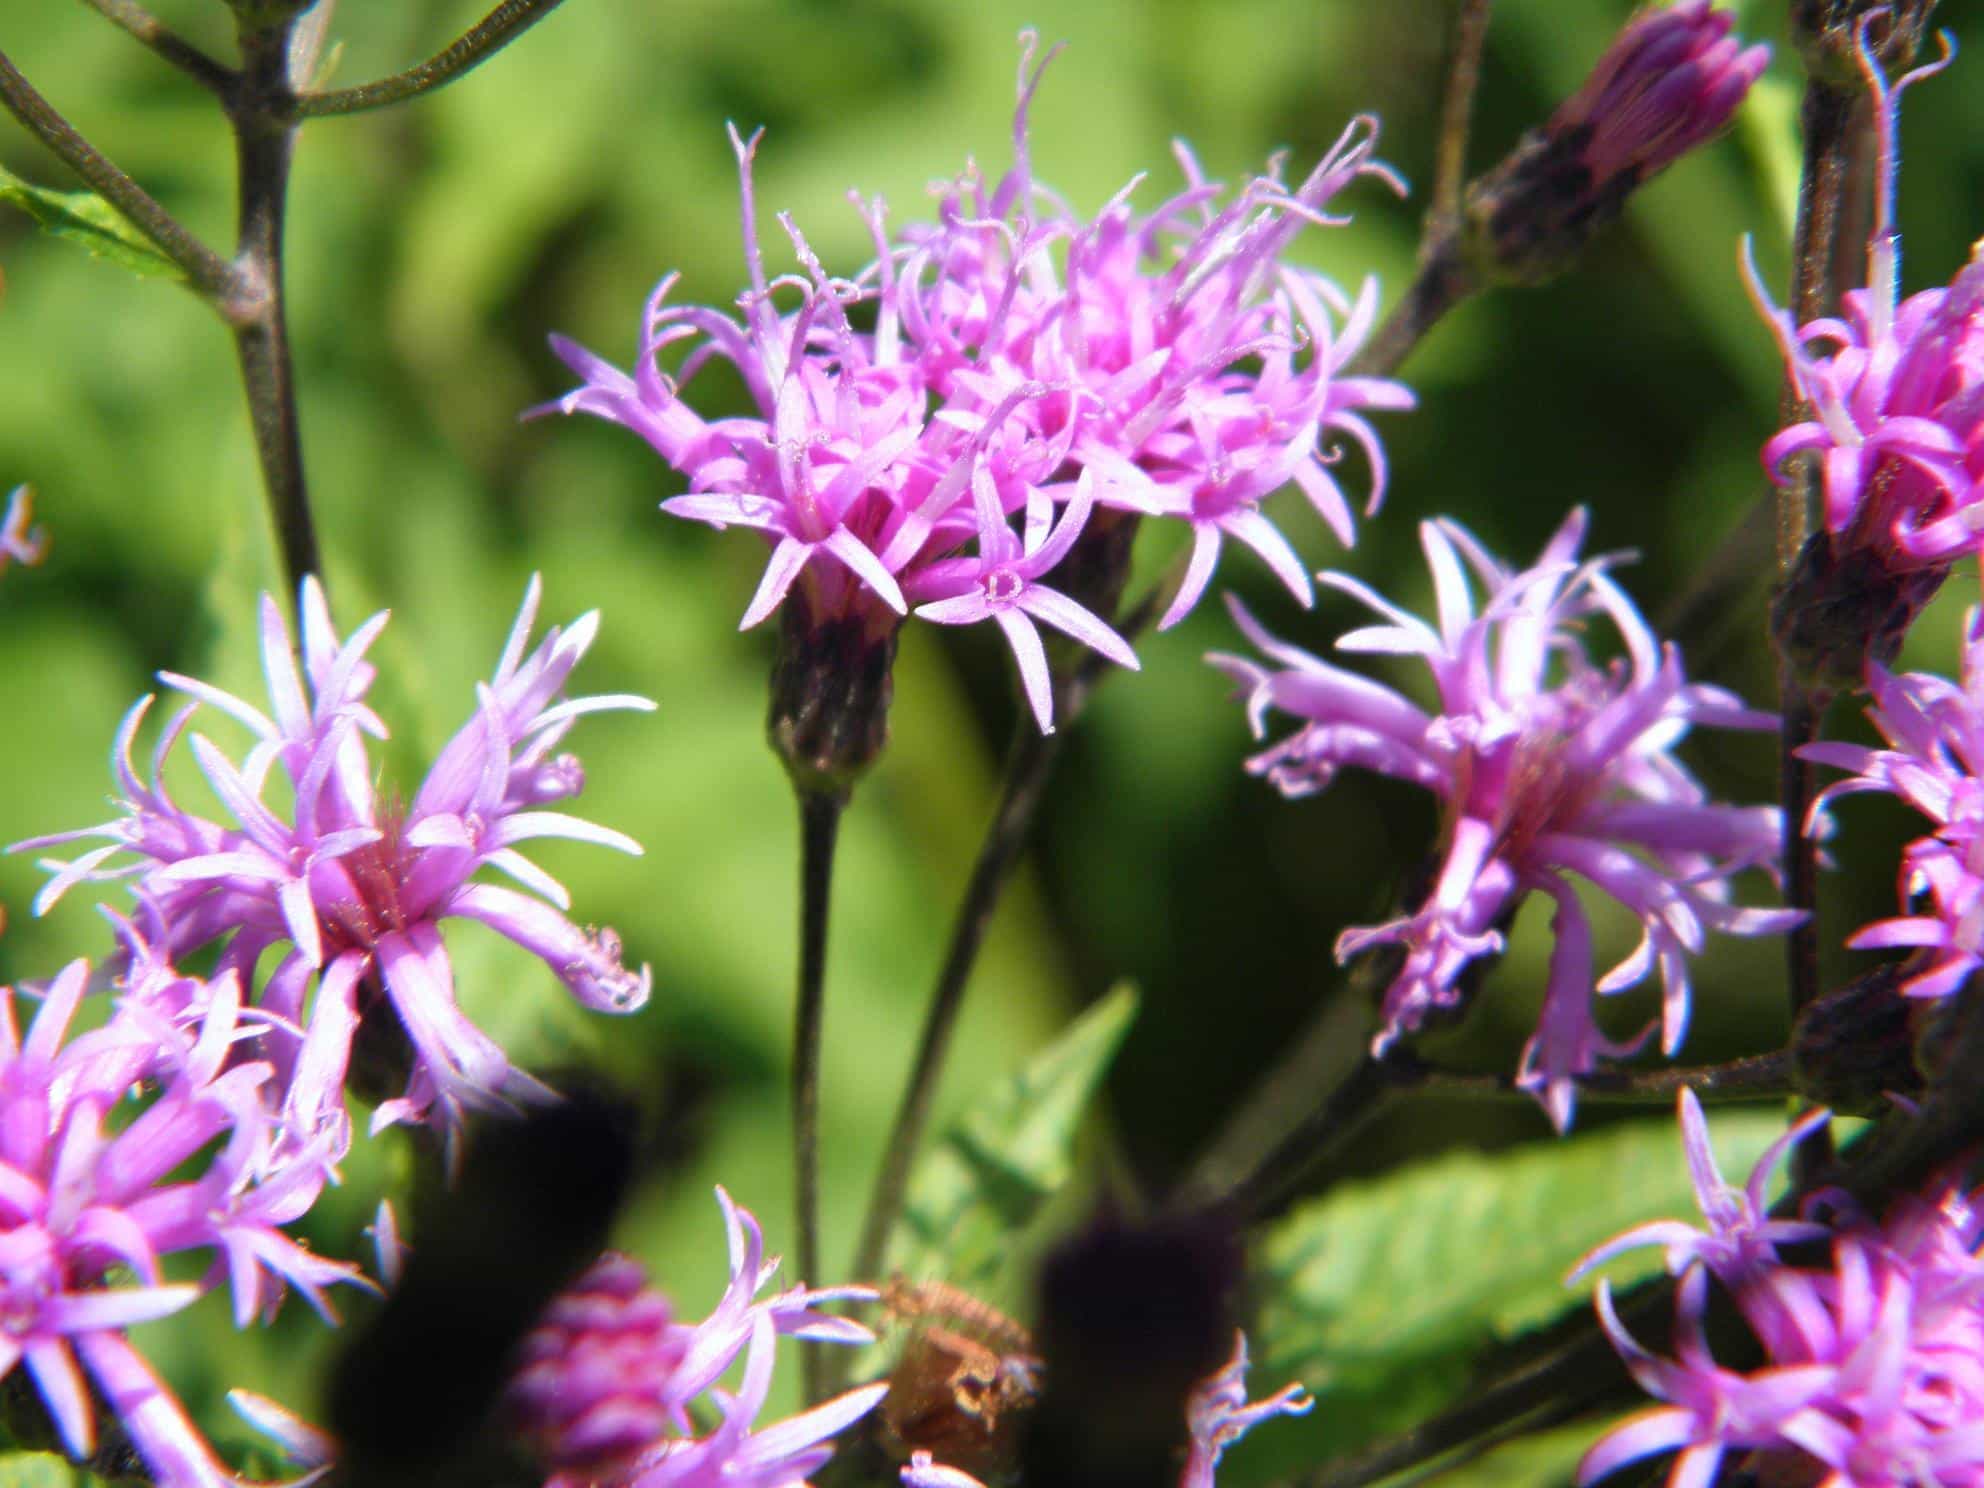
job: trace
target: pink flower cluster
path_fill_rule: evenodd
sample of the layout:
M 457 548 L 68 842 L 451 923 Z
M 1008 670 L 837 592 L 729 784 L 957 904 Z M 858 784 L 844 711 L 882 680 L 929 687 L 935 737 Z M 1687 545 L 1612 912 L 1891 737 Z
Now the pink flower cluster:
M 1291 798 L 1325 789 L 1345 766 L 1374 771 L 1430 788 L 1446 803 L 1444 862 L 1424 904 L 1385 925 L 1346 931 L 1337 944 L 1341 959 L 1387 944 L 1403 948 L 1403 965 L 1385 995 L 1376 1052 L 1465 1001 L 1462 974 L 1477 959 L 1501 950 L 1505 924 L 1527 892 L 1540 890 L 1555 903 L 1555 943 L 1540 1024 L 1523 1057 L 1520 1078 L 1562 1130 L 1572 1118 L 1576 1077 L 1593 1069 L 1598 1056 L 1632 1051 L 1602 1035 L 1591 1016 L 1591 995 L 1628 989 L 1658 966 L 1664 989 L 1662 1049 L 1671 1055 L 1686 1032 L 1689 988 L 1686 957 L 1702 949 L 1705 929 L 1740 935 L 1775 933 L 1797 922 L 1796 913 L 1733 904 L 1727 880 L 1747 868 L 1775 871 L 1780 839 L 1776 809 L 1715 804 L 1671 752 L 1693 725 L 1766 730 L 1777 723 L 1719 688 L 1686 681 L 1677 647 L 1658 641 L 1607 572 L 1611 559 L 1578 559 L 1587 519 L 1576 509 L 1528 570 L 1511 571 L 1453 521 L 1422 523 L 1421 536 L 1436 590 L 1437 627 L 1399 609 L 1354 578 L 1327 572 L 1321 578 L 1374 610 L 1384 622 L 1340 637 L 1341 651 L 1419 656 L 1431 670 L 1438 697 L 1437 712 L 1270 636 L 1236 600 L 1231 603 L 1239 627 L 1278 669 L 1228 654 L 1208 658 L 1241 685 L 1256 738 L 1275 709 L 1301 720 L 1297 731 L 1253 758 L 1247 767 Z M 1601 978 L 1593 965 L 1593 934 L 1571 878 L 1591 883 L 1634 914 L 1643 928 L 1639 949 Z M 1607 618 L 1623 640 L 1627 656 L 1604 667 L 1589 661 L 1579 632 L 1588 616 Z M 1477 610 L 1469 578 L 1483 593 Z
M 333 1322 L 324 1289 L 338 1283 L 367 1284 L 354 1267 L 315 1255 L 282 1232 L 313 1205 L 343 1152 L 343 1132 L 313 1119 L 340 1078 L 342 1051 L 320 1024 L 284 1076 L 269 1059 L 239 1054 L 275 1027 L 270 1017 L 243 1006 L 238 976 L 231 969 L 208 981 L 178 975 L 126 924 L 127 965 L 109 1021 L 82 1034 L 71 1028 L 89 981 L 86 965 L 74 962 L 45 987 L 22 989 L 41 1003 L 24 1038 L 16 1024 L 17 992 L 0 988 L 0 1378 L 24 1366 L 68 1454 L 82 1460 L 97 1446 L 99 1403 L 117 1416 L 159 1488 L 221 1488 L 235 1483 L 172 1394 L 124 1334 L 129 1327 L 175 1313 L 222 1283 L 230 1289 L 237 1326 L 273 1314 L 290 1285 Z M 183 1252 L 208 1252 L 213 1265 L 197 1283 L 167 1283 L 160 1260 Z
M 1946 568 L 1958 558 L 1984 550 L 1984 311 L 1984 257 L 1975 256 L 1947 287 L 1921 291 L 1899 302 L 1899 236 L 1894 227 L 1899 96 L 1907 86 L 1947 66 L 1946 56 L 1888 86 L 1873 55 L 1866 28 L 1881 12 L 1871 12 L 1860 25 L 1862 68 L 1873 96 L 1877 149 L 1874 223 L 1869 241 L 1867 285 L 1843 295 L 1843 316 L 1817 319 L 1801 327 L 1769 301 L 1749 264 L 1750 287 L 1781 345 L 1793 386 L 1815 414 L 1779 432 L 1763 447 L 1764 464 L 1781 483 L 1790 457 L 1808 453 L 1821 461 L 1825 527 L 1840 547 L 1875 554 L 1890 572 Z
M 754 1428 L 768 1395 L 776 1336 L 859 1346 L 874 1341 L 866 1328 L 816 1310 L 824 1301 L 876 1299 L 877 1292 L 859 1286 L 814 1291 L 801 1286 L 758 1300 L 780 1263 L 765 1257 L 760 1226 L 719 1187 L 730 1251 L 730 1282 L 713 1314 L 697 1325 L 676 1322 L 666 1297 L 646 1285 L 640 1263 L 616 1252 L 604 1256 L 555 1302 L 523 1344 L 507 1400 L 513 1420 L 551 1471 L 550 1488 L 782 1488 L 811 1476 L 832 1454 L 825 1442 L 876 1406 L 887 1385 L 858 1388 L 771 1428 Z M 722 1424 L 698 1438 L 687 1406 L 707 1394 Z M 735 1396 L 713 1388 L 741 1353 L 746 1358 L 742 1386 Z
M 287 1078 L 315 1040 L 326 1044 L 340 1077 L 311 1084 L 318 1109 L 295 1113 L 307 1129 L 344 1129 L 342 1075 L 361 1022 L 394 1019 L 412 1055 L 404 1093 L 377 1106 L 372 1126 L 431 1121 L 453 1141 L 466 1111 L 547 1096 L 460 1008 L 440 923 L 449 917 L 479 921 L 540 957 L 585 1007 L 626 1014 L 645 1004 L 651 979 L 624 966 L 617 934 L 573 923 L 567 890 L 518 850 L 531 839 L 563 836 L 639 854 L 631 838 L 551 808 L 581 791 L 585 775 L 576 757 L 555 751 L 578 718 L 596 710 L 653 707 L 635 696 L 563 697 L 564 686 L 597 632 L 596 612 L 528 647 L 540 596 L 534 579 L 491 680 L 477 689 L 477 711 L 444 747 L 410 803 L 381 791 L 365 740 L 385 738 L 385 725 L 365 700 L 375 672 L 364 656 L 388 620 L 382 611 L 341 641 L 318 583 L 301 586 L 301 668 L 281 608 L 263 596 L 260 647 L 271 712 L 196 679 L 165 672 L 160 679 L 193 700 L 168 723 L 154 753 L 149 785 L 134 768 L 130 752 L 153 698 L 142 699 L 124 719 L 112 756 L 121 813 L 100 826 L 32 839 L 16 849 L 103 839 L 71 862 L 45 861 L 54 876 L 36 901 L 39 914 L 80 882 L 133 878 L 146 922 L 159 925 L 159 953 L 170 960 L 219 941 L 218 974 L 234 978 L 260 1018 L 267 1059 Z M 255 741 L 238 764 L 202 733 L 190 734 L 191 752 L 228 819 L 219 822 L 175 801 L 164 783 L 165 762 L 203 704 L 246 726 Z M 529 893 L 481 881 L 484 867 L 504 873 Z M 278 806 L 267 800 L 275 771 L 283 777 Z M 280 952 L 266 980 L 257 971 L 268 952 Z
M 1180 146 L 1186 188 L 1144 215 L 1128 204 L 1135 182 L 1086 220 L 1033 180 L 1027 150 L 1027 108 L 1040 79 L 1027 35 L 1011 168 L 992 186 L 972 171 L 942 194 L 937 219 L 890 236 L 881 202 L 864 205 L 877 257 L 851 279 L 830 277 L 795 224 L 780 216 L 801 272 L 768 278 L 757 235 L 751 167 L 757 141 L 737 139 L 749 284 L 738 316 L 666 303 L 676 276 L 665 278 L 648 303 L 634 372 L 624 373 L 561 336 L 553 346 L 584 383 L 553 406 L 628 426 L 688 478 L 688 493 L 662 503 L 673 516 L 762 532 L 772 559 L 741 623 L 754 626 L 799 590 L 812 621 L 856 615 L 878 636 L 910 612 L 940 624 L 996 623 L 1013 649 L 1026 696 L 1043 730 L 1051 729 L 1051 688 L 1038 625 L 1061 631 L 1125 667 L 1137 664 L 1126 642 L 1082 601 L 1051 581 L 1079 540 L 1131 518 L 1176 519 L 1193 532 L 1187 577 L 1161 623 L 1176 624 L 1203 594 L 1226 539 L 1252 548 L 1305 604 L 1311 595 L 1303 565 L 1259 505 L 1282 486 L 1295 483 L 1347 545 L 1354 535 L 1351 505 L 1332 472 L 1338 435 L 1362 447 L 1373 472 L 1372 507 L 1382 495 L 1385 459 L 1364 411 L 1411 407 L 1411 395 L 1395 382 L 1340 375 L 1371 327 L 1378 296 L 1371 280 L 1350 300 L 1321 274 L 1278 261 L 1302 226 L 1334 223 L 1326 204 L 1359 175 L 1399 183 L 1373 156 L 1376 122 L 1360 117 L 1300 184 L 1284 183 L 1277 162 L 1227 200 Z M 734 366 L 756 407 L 752 415 L 705 420 L 680 399 L 677 386 L 714 358 Z M 672 377 L 658 358 L 678 341 L 693 345 Z
M 1984 1257 L 1983 1193 L 1948 1179 L 1895 1203 L 1879 1223 L 1837 1192 L 1809 1197 L 1800 1221 L 1768 1220 L 1762 1202 L 1769 1174 L 1791 1144 L 1825 1122 L 1825 1112 L 1805 1118 L 1765 1155 L 1740 1194 L 1725 1187 L 1712 1159 L 1699 1104 L 1684 1091 L 1679 1114 L 1707 1230 L 1674 1222 L 1632 1231 L 1587 1258 L 1580 1272 L 1636 1244 L 1662 1244 L 1670 1270 L 1679 1276 L 1675 1358 L 1652 1355 L 1624 1330 L 1602 1281 L 1596 1298 L 1601 1321 L 1638 1383 L 1664 1405 L 1625 1421 L 1594 1446 L 1580 1465 L 1581 1485 L 1654 1453 L 1679 1452 L 1668 1482 L 1678 1488 L 1708 1484 L 1732 1454 L 1741 1454 L 1764 1481 L 1820 1481 L 1842 1488 L 1895 1488 L 1928 1482 L 1953 1488 L 1984 1484 Z M 1763 1367 L 1741 1372 L 1718 1364 L 1709 1352 L 1704 1325 L 1711 1276 L 1732 1298 L 1767 1357 Z M 1783 1247 L 1829 1239 L 1830 1259 L 1820 1264 L 1792 1264 Z
M 1852 772 L 1848 778 L 1830 785 L 1815 801 L 1809 829 L 1820 831 L 1829 802 L 1841 795 L 1869 792 L 1891 793 L 1923 814 L 1934 825 L 1931 833 L 1913 841 L 1903 852 L 1899 886 L 1904 914 L 1865 927 L 1847 943 L 1857 949 L 1912 947 L 1924 953 L 1901 989 L 1910 997 L 1933 998 L 1956 994 L 1984 961 L 1984 643 L 1973 611 L 1960 686 L 1930 673 L 1893 674 L 1870 664 L 1867 683 L 1873 699 L 1866 714 L 1889 743 L 1885 750 L 1838 742 L 1815 743 L 1800 751 L 1805 758 Z

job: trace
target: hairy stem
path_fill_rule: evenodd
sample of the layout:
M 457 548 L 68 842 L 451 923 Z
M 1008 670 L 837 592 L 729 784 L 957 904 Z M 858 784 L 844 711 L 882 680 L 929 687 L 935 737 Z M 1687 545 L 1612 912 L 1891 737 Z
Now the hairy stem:
M 225 95 L 234 82 L 235 73 L 177 34 L 133 0 L 83 0 L 86 4 L 132 36 L 165 61 L 213 92 Z
M 821 1285 L 819 1230 L 819 1105 L 825 969 L 832 875 L 838 828 L 847 797 L 824 791 L 800 792 L 801 833 L 801 919 L 791 1095 L 794 1143 L 798 1276 L 809 1285 Z M 823 1351 L 811 1348 L 803 1353 L 806 1397 L 810 1404 L 823 1398 L 826 1387 Z
M 1449 233 L 1426 242 L 1417 273 L 1403 298 L 1388 314 L 1371 339 L 1346 368 L 1346 376 L 1388 376 L 1395 372 L 1431 329 L 1449 311 L 1482 288 L 1477 278 L 1461 261 L 1456 234 Z
M 1195 1198 L 1239 1228 L 1269 1215 L 1329 1157 L 1338 1151 L 1377 1113 L 1398 1084 L 1413 1077 L 1395 1051 L 1383 1057 L 1366 1052 L 1321 1104 L 1277 1142 L 1257 1165 L 1209 1202 Z
M 504 0 L 488 16 L 432 58 L 408 70 L 374 82 L 338 90 L 300 95 L 293 102 L 298 116 L 308 117 L 350 114 L 385 107 L 434 90 L 458 78 L 498 52 L 555 9 L 563 0 Z
M 185 273 L 192 287 L 232 319 L 255 299 L 253 283 L 173 217 L 163 206 L 86 141 L 29 83 L 5 54 L 0 51 L 0 104 L 133 225 L 148 241 Z
M 1838 303 L 1839 234 L 1855 154 L 1855 98 L 1816 76 L 1808 83 L 1802 109 L 1804 142 L 1799 195 L 1793 235 L 1789 306 L 1794 322 L 1801 325 L 1833 311 Z M 1806 916 L 1786 937 L 1787 989 L 1793 1019 L 1819 995 L 1817 888 L 1817 843 L 1804 831 L 1815 787 L 1815 771 L 1797 752 L 1818 737 L 1827 701 L 1810 691 L 1789 656 L 1779 656 L 1778 674 L 1781 717 L 1779 784 L 1786 903 Z M 1817 489 L 1816 465 L 1809 458 L 1800 462 L 1778 494 L 1778 555 L 1780 575 L 1788 579 L 1810 534 Z M 1801 1145 L 1793 1160 L 1800 1176 L 1809 1176 L 1830 1157 L 1829 1142 L 1822 1137 Z M 1785 423 L 1795 417 L 1800 401 L 1794 384 L 1788 382 L 1781 402 Z
M 1428 218 L 1428 238 L 1435 241 L 1450 238 L 1457 230 L 1466 172 L 1467 147 L 1486 37 L 1493 0 L 1460 0 L 1443 97 L 1440 131 L 1435 160 L 1435 173 Z
M 321 574 L 321 559 L 308 497 L 284 295 L 284 225 L 295 125 L 290 116 L 289 56 L 293 19 L 242 33 L 243 69 L 230 114 L 235 133 L 239 179 L 239 242 L 237 263 L 261 288 L 254 312 L 233 320 L 234 337 L 262 475 L 286 577 L 292 594 L 306 574 Z
M 1602 1070 L 1582 1076 L 1575 1081 L 1579 1103 L 1669 1106 L 1682 1089 L 1691 1089 L 1705 1104 L 1789 1097 L 1793 1092 L 1793 1060 L 1789 1050 L 1776 1050 L 1716 1065 L 1645 1070 Z M 1400 1082 L 1436 1094 L 1535 1100 L 1509 1077 L 1445 1071 L 1431 1066 L 1407 1064 L 1401 1068 Z

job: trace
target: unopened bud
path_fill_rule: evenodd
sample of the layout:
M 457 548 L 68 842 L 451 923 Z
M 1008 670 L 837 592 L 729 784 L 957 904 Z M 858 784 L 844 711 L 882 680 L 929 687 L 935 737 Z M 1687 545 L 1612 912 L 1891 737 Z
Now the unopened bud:
M 1618 216 L 1630 192 L 1723 128 L 1769 60 L 1766 45 L 1743 46 L 1731 33 L 1732 17 L 1703 0 L 1686 0 L 1673 6 L 1644 12 L 1628 23 L 1581 88 L 1540 129 L 1531 131 L 1503 163 L 1470 187 L 1467 202 L 1470 261 L 1486 283 L 1538 284 L 1566 270 L 1597 231 Z
M 810 590 L 797 585 L 780 608 L 781 637 L 771 676 L 767 728 L 770 742 L 799 792 L 845 797 L 886 746 L 888 709 L 892 698 L 892 668 L 899 630 L 898 617 L 879 606 L 862 607 L 815 621 Z

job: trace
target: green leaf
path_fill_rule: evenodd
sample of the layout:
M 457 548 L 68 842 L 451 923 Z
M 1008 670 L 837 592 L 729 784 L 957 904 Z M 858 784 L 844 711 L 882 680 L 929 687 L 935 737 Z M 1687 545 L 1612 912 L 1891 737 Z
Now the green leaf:
M 1698 1214 L 1674 1121 L 1638 1121 L 1567 1140 L 1488 1154 L 1456 1152 L 1369 1182 L 1346 1186 L 1292 1213 L 1266 1233 L 1257 1257 L 1265 1303 L 1252 1337 L 1264 1387 L 1299 1379 L 1320 1397 L 1317 1411 L 1276 1438 L 1309 1462 L 1410 1424 L 1443 1405 L 1464 1386 L 1479 1350 L 1554 1317 L 1577 1299 L 1563 1280 L 1580 1255 L 1636 1223 Z M 1715 1114 L 1714 1146 L 1725 1173 L 1739 1180 L 1784 1126 L 1775 1112 L 1730 1110 Z M 1619 1285 L 1658 1270 L 1661 1257 L 1649 1249 L 1612 1264 L 1605 1272 Z
M 1515 1438 L 1474 1459 L 1442 1472 L 1437 1479 L 1442 1488 L 1572 1488 L 1579 1460 L 1616 1422 L 1605 1420 L 1583 1420 Z
M 1074 1145 L 1083 1114 L 1137 1013 L 1135 989 L 1123 983 L 1078 1019 L 1054 1042 L 973 1106 L 912 1171 L 902 1219 L 891 1238 L 888 1266 L 912 1277 L 939 1276 L 969 1290 L 984 1283 L 998 1268 L 1013 1238 L 1066 1182 L 1072 1170 Z
M 11 1452 L 0 1456 L 0 1488 L 75 1488 L 81 1476 L 74 1466 L 58 1454 L 37 1452 Z
M 130 270 L 141 277 L 185 280 L 184 271 L 155 247 L 109 202 L 92 191 L 62 192 L 35 186 L 0 167 L 0 200 L 10 201 L 30 215 L 50 235 L 70 240 L 95 256 Z

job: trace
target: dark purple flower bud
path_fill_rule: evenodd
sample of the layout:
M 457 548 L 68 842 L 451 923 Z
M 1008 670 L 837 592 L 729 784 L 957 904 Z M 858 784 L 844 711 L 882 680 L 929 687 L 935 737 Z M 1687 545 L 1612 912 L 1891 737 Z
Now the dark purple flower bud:
M 1733 18 L 1704 0 L 1684 0 L 1670 8 L 1646 10 L 1629 22 L 1580 89 L 1560 106 L 1542 128 L 1531 131 L 1503 163 L 1470 188 L 1467 207 L 1474 267 L 1489 283 L 1539 284 L 1568 268 L 1595 232 L 1615 218 L 1632 191 L 1724 127 L 1770 59 L 1768 46 L 1744 46 L 1731 32 Z

